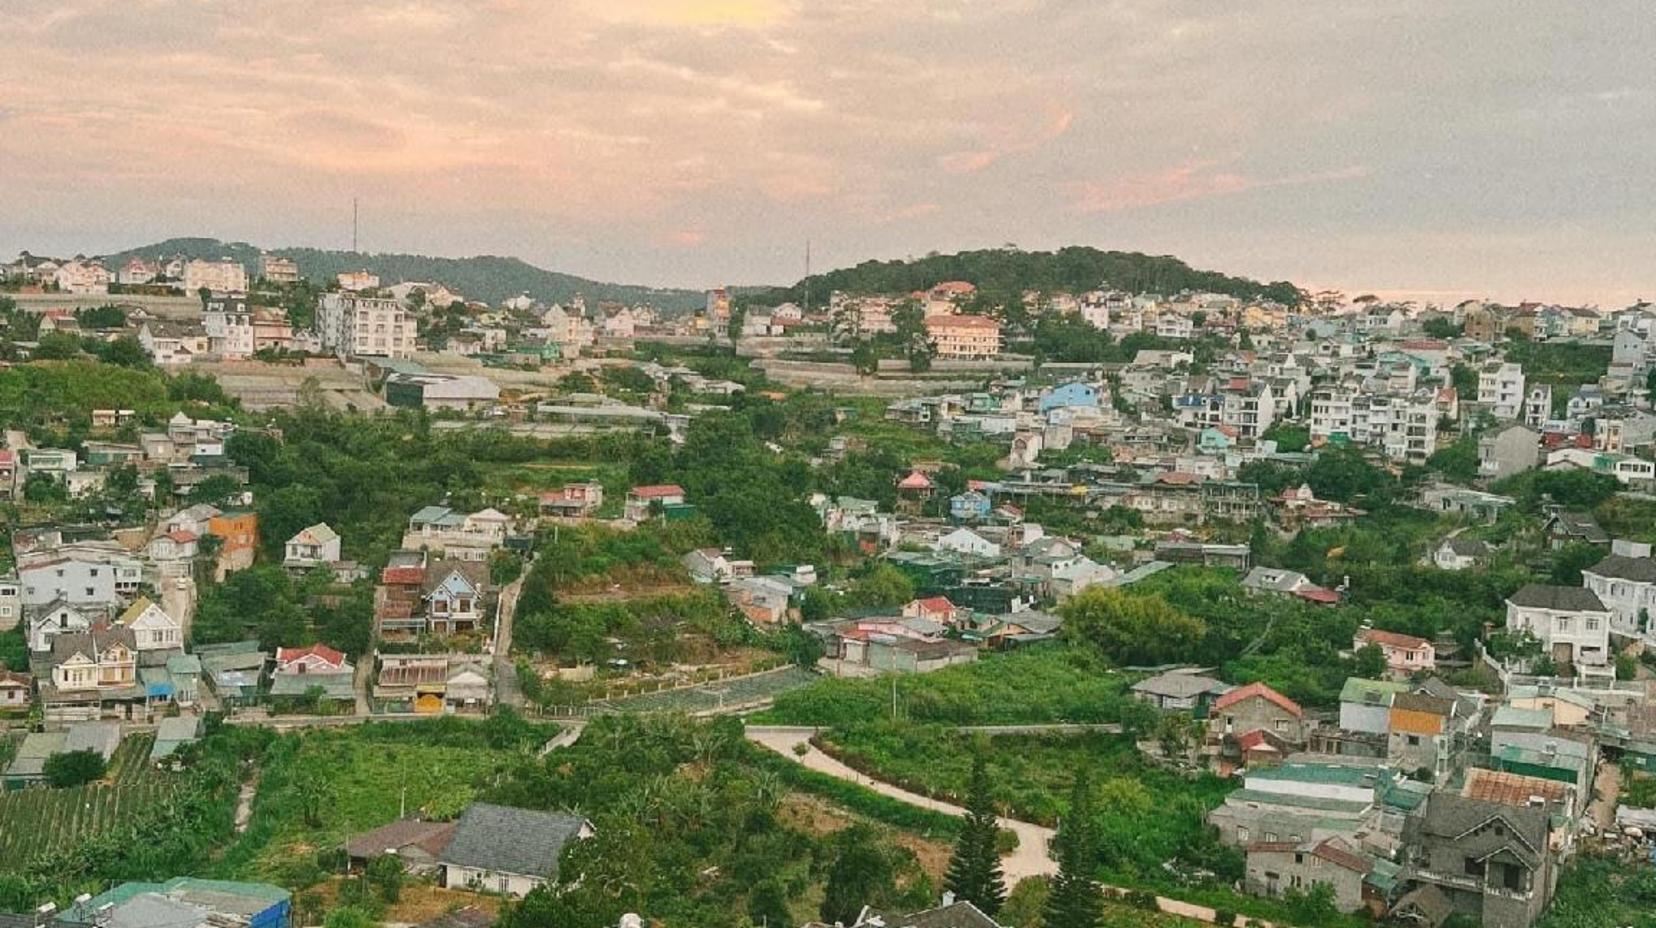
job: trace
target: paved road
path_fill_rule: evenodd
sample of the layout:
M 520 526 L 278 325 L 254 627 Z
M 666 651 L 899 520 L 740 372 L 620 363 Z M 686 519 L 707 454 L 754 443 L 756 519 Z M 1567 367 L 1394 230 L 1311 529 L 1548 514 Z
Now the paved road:
M 919 807 L 954 815 L 963 815 L 966 810 L 961 807 L 914 793 L 864 775 L 828 755 L 808 742 L 814 729 L 788 726 L 749 726 L 745 732 L 749 740 L 774 751 L 809 768 L 865 787 L 879 793 Z M 1026 877 L 1055 874 L 1058 868 L 1049 851 L 1050 842 L 1055 834 L 1054 830 L 1040 825 L 1002 817 L 999 821 L 1001 827 L 1016 832 L 1020 843 L 1012 854 L 1002 859 L 1002 867 L 1008 886 L 1013 886 Z M 1163 912 L 1210 923 L 1214 922 L 1217 913 L 1211 908 L 1165 897 L 1157 897 L 1158 908 Z M 1264 928 L 1275 928 L 1270 923 L 1255 919 L 1251 924 Z M 804 755 L 794 753 L 798 745 L 805 745 Z M 1122 892 L 1117 888 L 1105 886 L 1106 891 Z M 1027 726 L 1031 728 L 1043 728 L 1047 726 Z

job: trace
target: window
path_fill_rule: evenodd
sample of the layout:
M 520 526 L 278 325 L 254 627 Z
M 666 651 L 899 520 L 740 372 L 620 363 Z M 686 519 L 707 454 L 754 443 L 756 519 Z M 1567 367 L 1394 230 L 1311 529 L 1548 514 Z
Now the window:
M 1412 747 L 1420 745 L 1420 737 L 1417 735 L 1411 734 L 1407 736 L 1407 744 Z
M 1245 826 L 1238 826 L 1236 829 L 1236 836 L 1239 843 L 1248 843 L 1250 836 L 1250 830 Z
M 1264 841 L 1268 843 L 1275 843 L 1278 839 L 1278 835 L 1273 832 L 1265 832 L 1264 837 Z
M 1463 866 L 1465 875 L 1482 877 L 1483 873 L 1483 866 L 1476 858 L 1470 857 L 1465 857 Z
M 1592 632 L 1598 631 L 1600 627 L 1600 619 L 1596 616 L 1588 616 L 1585 621 L 1585 627 L 1587 631 Z

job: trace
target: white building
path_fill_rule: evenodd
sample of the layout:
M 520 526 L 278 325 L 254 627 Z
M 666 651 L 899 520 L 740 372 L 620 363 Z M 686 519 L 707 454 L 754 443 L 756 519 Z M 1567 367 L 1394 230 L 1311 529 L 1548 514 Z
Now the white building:
M 255 338 L 252 312 L 245 295 L 235 294 L 212 293 L 203 302 L 202 324 L 208 339 L 208 351 L 225 360 L 241 360 L 251 357 L 255 350 Z
M 1617 540 L 1612 547 L 1612 553 L 1597 564 L 1582 571 L 1584 587 L 1590 591 L 1613 613 L 1612 630 L 1628 636 L 1638 636 L 1648 628 L 1650 618 L 1656 615 L 1656 559 L 1651 559 L 1651 545 Z
M 380 279 L 378 275 L 365 269 L 360 269 L 353 271 L 342 272 L 337 275 L 337 280 L 342 290 L 355 292 L 378 289 L 380 285 Z
M 1489 361 L 1479 369 L 1478 402 L 1488 407 L 1498 419 L 1514 420 L 1523 418 L 1527 396 L 1525 376 L 1521 366 L 1513 362 Z
M 139 561 L 116 551 L 76 546 L 47 550 L 24 558 L 18 569 L 22 601 L 25 606 L 42 606 L 57 600 L 77 605 L 112 605 L 137 592 L 143 579 L 142 567 Z
M 55 271 L 54 280 L 60 291 L 72 294 L 107 294 L 110 282 L 110 274 L 102 265 L 94 261 L 85 261 L 77 259 L 65 263 Z
M 1545 654 L 1560 663 L 1568 663 L 1579 668 L 1602 668 L 1609 663 L 1611 655 L 1608 639 L 1611 622 L 1611 612 L 1592 591 L 1586 588 L 1528 584 L 1507 598 L 1507 630 L 1514 633 L 1529 632 L 1541 642 Z
M 317 326 L 323 350 L 345 359 L 367 356 L 398 358 L 411 358 L 416 348 L 417 332 L 416 317 L 396 299 L 358 296 L 352 293 L 327 293 L 321 298 L 317 318 Z
M 291 259 L 275 255 L 264 254 L 260 258 L 260 276 L 266 280 L 275 283 L 296 283 L 301 278 L 297 263 Z
M 294 570 L 307 570 L 336 563 L 341 559 L 341 543 L 339 535 L 325 523 L 317 523 L 298 532 L 285 543 L 283 567 Z
M 120 616 L 118 623 L 132 630 L 136 649 L 140 652 L 153 651 L 182 650 L 184 643 L 184 634 L 180 622 L 147 598 L 141 597 Z
M 183 268 L 183 288 L 186 293 L 195 293 L 204 288 L 209 291 L 231 293 L 245 293 L 248 288 L 248 276 L 245 266 L 227 257 L 213 262 L 199 259 L 188 261 Z

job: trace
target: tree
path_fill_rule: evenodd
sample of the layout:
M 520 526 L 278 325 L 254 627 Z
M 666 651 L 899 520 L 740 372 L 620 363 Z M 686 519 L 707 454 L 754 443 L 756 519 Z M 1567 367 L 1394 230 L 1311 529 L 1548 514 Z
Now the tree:
M 908 360 L 912 371 L 919 372 L 929 370 L 935 348 L 931 342 L 925 324 L 924 310 L 916 299 L 905 299 L 893 309 L 890 316 L 895 338 L 900 349 Z
M 1166 663 L 1187 654 L 1200 645 L 1207 632 L 1206 623 L 1179 610 L 1158 595 L 1136 595 L 1117 589 L 1094 586 L 1071 598 L 1057 608 L 1065 620 L 1062 634 L 1074 641 L 1090 644 L 1116 663 L 1125 665 Z
M 1458 395 L 1462 400 L 1467 401 L 1475 400 L 1478 390 L 1478 373 L 1468 365 L 1457 363 L 1450 367 L 1450 380 Z
M 406 874 L 402 861 L 397 855 L 388 853 L 379 855 L 370 860 L 363 873 L 367 880 L 379 893 L 384 902 L 392 904 L 399 900 L 401 890 Z
M 1092 876 L 1097 849 L 1092 818 L 1090 775 L 1083 767 L 1077 772 L 1067 813 L 1062 819 L 1053 844 L 1059 867 L 1043 912 L 1042 928 L 1096 928 L 1100 923 L 1102 911 L 1102 892 Z
M 1551 584 L 1562 586 L 1582 586 L 1582 570 L 1591 567 L 1604 558 L 1604 552 L 1594 545 L 1583 542 L 1570 542 L 1554 553 L 1550 579 Z
M 879 358 L 877 350 L 872 342 L 860 339 L 853 347 L 850 358 L 853 366 L 857 373 L 866 376 L 875 374 L 878 370 Z
M 865 905 L 878 904 L 894 895 L 896 890 L 892 862 L 883 850 L 876 834 L 865 825 L 854 825 L 839 832 L 834 839 L 835 856 L 828 875 L 824 897 L 818 914 L 828 923 L 853 924 Z
M 98 751 L 88 749 L 58 753 L 48 757 L 43 766 L 43 775 L 48 785 L 54 788 L 67 788 L 81 785 L 100 779 L 105 771 L 105 760 Z
M 958 898 L 972 903 L 986 914 L 993 916 L 999 911 L 1005 899 L 1006 891 L 996 847 L 998 828 L 984 755 L 980 752 L 974 755 L 963 826 L 944 878 L 946 888 Z
M 1378 645 L 1371 642 L 1356 650 L 1354 654 L 1354 664 L 1353 671 L 1356 676 L 1368 679 L 1380 679 L 1386 673 L 1387 665 L 1383 650 Z
M 757 926 L 774 926 L 782 928 L 793 924 L 786 891 L 779 879 L 769 879 L 759 884 L 750 894 L 748 906 L 748 916 L 751 923 Z

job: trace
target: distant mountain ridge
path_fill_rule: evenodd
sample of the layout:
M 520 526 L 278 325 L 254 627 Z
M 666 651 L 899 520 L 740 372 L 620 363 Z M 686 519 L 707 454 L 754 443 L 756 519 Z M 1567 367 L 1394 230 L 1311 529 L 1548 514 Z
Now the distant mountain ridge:
M 261 248 L 245 242 L 227 243 L 216 239 L 184 237 L 170 239 L 104 256 L 112 271 L 134 256 L 146 259 L 182 254 L 190 258 L 214 259 L 227 256 L 246 265 L 250 274 L 257 274 L 261 252 L 294 259 L 302 276 L 317 282 L 332 281 L 339 272 L 364 269 L 377 273 L 385 286 L 407 281 L 439 282 L 470 298 L 494 305 L 525 292 L 542 301 L 565 303 L 579 293 L 590 303 L 611 299 L 633 305 L 647 303 L 671 314 L 686 312 L 705 305 L 705 295 L 698 291 L 601 282 L 539 268 L 518 258 L 486 255 L 463 258 L 452 258 L 394 253 L 381 254 L 302 248 Z
M 870 261 L 808 277 L 813 305 L 822 306 L 831 291 L 839 290 L 856 294 L 896 294 L 928 289 L 943 281 L 959 280 L 970 282 L 992 300 L 1012 299 L 1027 290 L 1086 292 L 1104 286 L 1133 293 L 1155 292 L 1170 295 L 1184 290 L 1227 294 L 1244 299 L 1268 299 L 1295 306 L 1305 298 L 1302 289 L 1286 281 L 1267 283 L 1194 268 L 1174 257 L 1073 246 L 1051 252 L 1025 251 L 1009 248 L 966 251 L 954 254 L 933 254 L 913 260 Z M 750 305 L 769 305 L 786 301 L 803 302 L 807 280 L 786 288 L 744 288 L 740 293 L 743 302 Z

